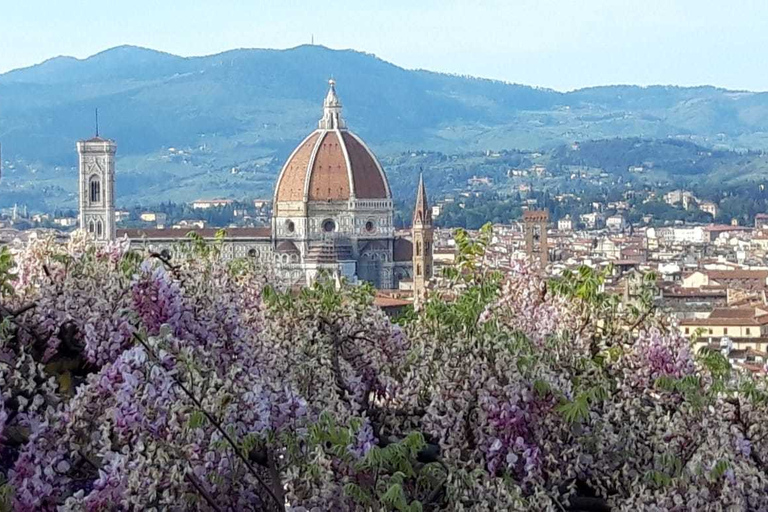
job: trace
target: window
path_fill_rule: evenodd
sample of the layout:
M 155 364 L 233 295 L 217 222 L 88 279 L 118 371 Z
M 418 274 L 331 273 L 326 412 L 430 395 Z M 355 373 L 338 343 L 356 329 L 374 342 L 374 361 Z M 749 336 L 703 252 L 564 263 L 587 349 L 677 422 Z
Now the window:
M 421 243 L 419 240 L 416 244 L 416 256 L 420 256 L 421 254 Z
M 724 328 L 724 335 L 727 335 L 728 333 L 728 328 Z
M 293 221 L 288 220 L 286 223 L 286 228 L 289 233 L 293 233 L 295 230 L 295 225 Z
M 93 177 L 90 182 L 90 201 L 93 203 L 99 203 L 101 200 L 101 190 L 99 178 Z
M 746 329 L 746 334 L 749 335 L 751 334 L 750 329 L 748 326 Z
M 710 335 L 713 334 L 713 330 L 714 329 L 710 328 L 709 327 L 708 332 Z
M 323 227 L 323 231 L 327 232 L 331 232 L 335 231 L 336 227 L 335 223 L 333 220 L 329 219 L 324 221 L 322 227 Z
M 687 326 L 685 329 L 685 334 L 690 334 L 690 330 Z
M 374 231 L 375 227 L 374 223 L 370 220 L 366 222 L 365 227 L 366 231 L 370 233 Z
M 94 221 L 90 221 L 88 225 L 88 232 L 90 233 L 94 233 L 95 231 L 95 226 L 93 222 Z
M 421 276 L 421 265 L 419 264 L 417 264 L 416 270 L 416 274 L 417 276 Z
M 96 225 L 96 233 L 98 237 L 101 237 L 103 233 L 103 225 L 101 220 L 99 220 Z

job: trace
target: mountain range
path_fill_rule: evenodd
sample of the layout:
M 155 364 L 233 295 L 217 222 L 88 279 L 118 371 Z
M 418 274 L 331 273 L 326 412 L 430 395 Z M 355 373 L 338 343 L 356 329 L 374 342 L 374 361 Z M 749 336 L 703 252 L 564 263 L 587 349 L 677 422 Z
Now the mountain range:
M 101 134 L 119 142 L 118 191 L 123 202 L 148 202 L 147 198 L 189 200 L 205 196 L 251 197 L 268 196 L 282 161 L 302 138 L 317 125 L 329 77 L 335 78 L 348 125 L 382 157 L 419 150 L 456 154 L 464 152 L 509 149 L 548 150 L 578 141 L 636 137 L 644 139 L 682 139 L 710 149 L 768 149 L 768 93 L 726 90 L 713 87 L 637 86 L 604 86 L 564 92 L 478 78 L 402 68 L 366 53 L 307 45 L 286 50 L 242 49 L 204 57 L 182 57 L 134 46 L 119 46 L 85 59 L 59 56 L 37 65 L 0 74 L 0 140 L 4 165 L 0 191 L 0 207 L 20 201 L 52 207 L 74 205 L 76 184 L 75 141 L 95 134 L 94 110 L 98 107 Z

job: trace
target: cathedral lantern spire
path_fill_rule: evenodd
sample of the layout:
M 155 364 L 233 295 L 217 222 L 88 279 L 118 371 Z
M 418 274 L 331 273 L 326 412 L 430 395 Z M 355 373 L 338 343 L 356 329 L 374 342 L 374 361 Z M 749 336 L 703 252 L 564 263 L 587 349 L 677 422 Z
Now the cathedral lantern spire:
M 413 282 L 414 306 L 418 308 L 426 296 L 427 285 L 433 274 L 433 228 L 431 211 L 428 202 L 422 174 L 420 174 L 419 183 L 413 217 L 412 230 L 413 254 L 412 258 L 413 272 Z
M 329 79 L 329 90 L 324 101 L 324 112 L 323 117 L 319 122 L 319 128 L 328 130 L 345 129 L 346 127 L 345 123 L 341 116 L 342 105 L 337 95 L 335 88 L 335 79 Z

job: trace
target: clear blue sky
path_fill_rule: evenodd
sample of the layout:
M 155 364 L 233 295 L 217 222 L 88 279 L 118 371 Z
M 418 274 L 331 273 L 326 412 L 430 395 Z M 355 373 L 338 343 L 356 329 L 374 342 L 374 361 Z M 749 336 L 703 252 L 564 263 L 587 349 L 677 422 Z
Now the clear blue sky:
M 768 0 L 391 0 L 385 1 L 363 0 L 277 0 L 270 2 L 254 0 L 0 0 L 0 72 L 37 63 L 57 55 L 87 56 L 119 44 L 135 44 L 182 55 L 201 55 L 242 47 L 286 48 L 309 42 L 314 33 L 315 42 L 334 48 L 350 48 L 370 52 L 401 66 L 473 75 L 564 90 L 587 86 L 619 83 L 695 85 L 708 84 L 739 89 L 768 91 L 768 69 L 765 62 L 768 45 Z

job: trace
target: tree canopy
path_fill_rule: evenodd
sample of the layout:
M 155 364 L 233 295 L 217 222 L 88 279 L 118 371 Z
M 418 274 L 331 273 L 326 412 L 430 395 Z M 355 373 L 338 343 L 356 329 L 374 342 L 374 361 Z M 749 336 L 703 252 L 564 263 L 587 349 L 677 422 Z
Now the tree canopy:
M 373 305 L 373 290 L 367 286 L 336 286 L 329 279 L 294 294 L 273 285 L 269 271 L 248 260 L 222 260 L 217 247 L 193 239 L 173 256 L 132 252 L 125 241 L 99 247 L 76 235 L 66 246 L 43 239 L 0 253 L 0 509 L 17 510 L 467 510 L 759 510 L 768 507 L 766 468 L 768 421 L 765 381 L 733 369 L 719 352 L 696 353 L 652 300 L 653 275 L 635 306 L 602 291 L 603 276 L 585 268 L 547 282 L 523 261 L 504 273 L 482 264 L 491 232 L 485 227 L 477 239 L 457 231 L 459 255 L 422 308 L 393 321 Z

